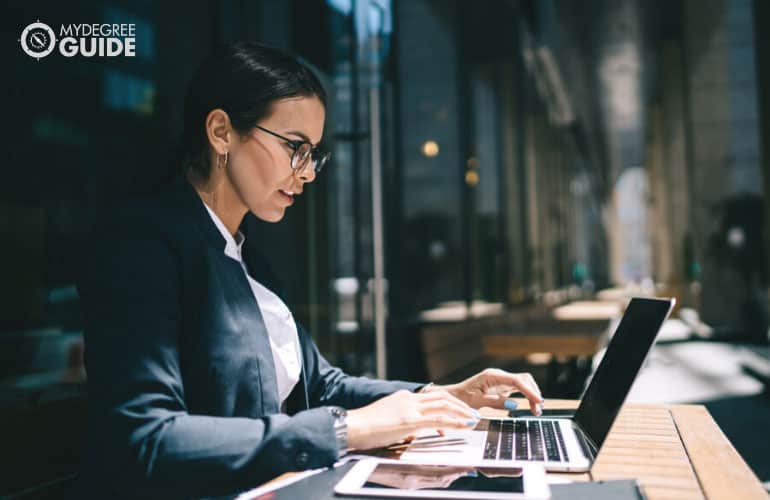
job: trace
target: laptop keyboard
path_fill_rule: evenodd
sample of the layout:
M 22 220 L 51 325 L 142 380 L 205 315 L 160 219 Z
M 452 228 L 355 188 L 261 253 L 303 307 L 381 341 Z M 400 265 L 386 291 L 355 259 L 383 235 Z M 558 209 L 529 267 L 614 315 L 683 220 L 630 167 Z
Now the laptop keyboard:
M 555 462 L 563 462 L 569 460 L 561 430 L 557 422 L 548 420 L 492 420 L 484 419 L 476 426 L 475 430 L 488 432 L 484 450 L 484 459 L 548 461 Z

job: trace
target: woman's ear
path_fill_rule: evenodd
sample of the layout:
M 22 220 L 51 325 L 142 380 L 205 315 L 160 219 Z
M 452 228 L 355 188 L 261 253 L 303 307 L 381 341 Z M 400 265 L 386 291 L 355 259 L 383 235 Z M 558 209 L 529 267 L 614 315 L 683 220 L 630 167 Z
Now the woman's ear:
M 205 123 L 207 138 L 216 155 L 223 155 L 231 150 L 233 133 L 231 123 L 229 117 L 226 112 L 220 109 L 214 109 L 208 113 Z

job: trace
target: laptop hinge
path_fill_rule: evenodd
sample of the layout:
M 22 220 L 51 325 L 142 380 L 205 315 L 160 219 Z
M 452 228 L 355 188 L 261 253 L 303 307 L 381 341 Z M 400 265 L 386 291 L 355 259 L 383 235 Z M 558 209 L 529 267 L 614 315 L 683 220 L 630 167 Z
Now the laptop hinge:
M 584 431 L 577 426 L 575 426 L 575 434 L 582 450 L 583 453 L 592 463 L 598 453 L 598 449 L 592 441 L 589 436 L 586 435 Z

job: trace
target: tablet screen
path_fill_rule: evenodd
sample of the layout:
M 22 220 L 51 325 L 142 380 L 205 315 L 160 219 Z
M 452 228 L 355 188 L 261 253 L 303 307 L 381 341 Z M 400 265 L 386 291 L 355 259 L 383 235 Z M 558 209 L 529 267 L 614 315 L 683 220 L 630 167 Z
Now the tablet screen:
M 524 487 L 521 469 L 501 468 L 486 468 L 451 466 L 434 466 L 399 464 L 378 464 L 367 479 L 364 488 L 383 488 L 407 490 L 430 490 L 480 492 L 523 493 Z

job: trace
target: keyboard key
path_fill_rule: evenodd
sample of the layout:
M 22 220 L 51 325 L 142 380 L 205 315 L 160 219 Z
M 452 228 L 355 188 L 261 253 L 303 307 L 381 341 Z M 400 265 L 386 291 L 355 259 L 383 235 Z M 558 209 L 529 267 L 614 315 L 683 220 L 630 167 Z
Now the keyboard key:
M 543 421 L 542 423 L 544 440 L 547 459 L 550 461 L 560 461 L 559 451 L 554 429 L 554 423 L 550 421 Z
M 515 458 L 519 460 L 529 460 L 527 425 L 526 421 L 519 420 L 514 422 L 515 446 Z
M 512 420 L 506 420 L 502 422 L 502 429 L 500 441 L 500 449 L 498 458 L 502 460 L 511 460 L 513 457 L 513 433 L 514 429 Z
M 560 425 L 555 425 L 556 436 L 561 450 L 561 454 L 563 461 L 569 461 L 569 457 L 567 451 Z
M 528 430 L 530 445 L 530 454 L 531 460 L 535 460 L 540 461 L 544 460 L 543 441 L 541 431 L 541 426 L 539 421 L 533 420 L 529 421 Z
M 497 459 L 498 443 L 500 435 L 501 425 L 501 420 L 494 420 L 490 422 L 486 440 L 483 459 Z

